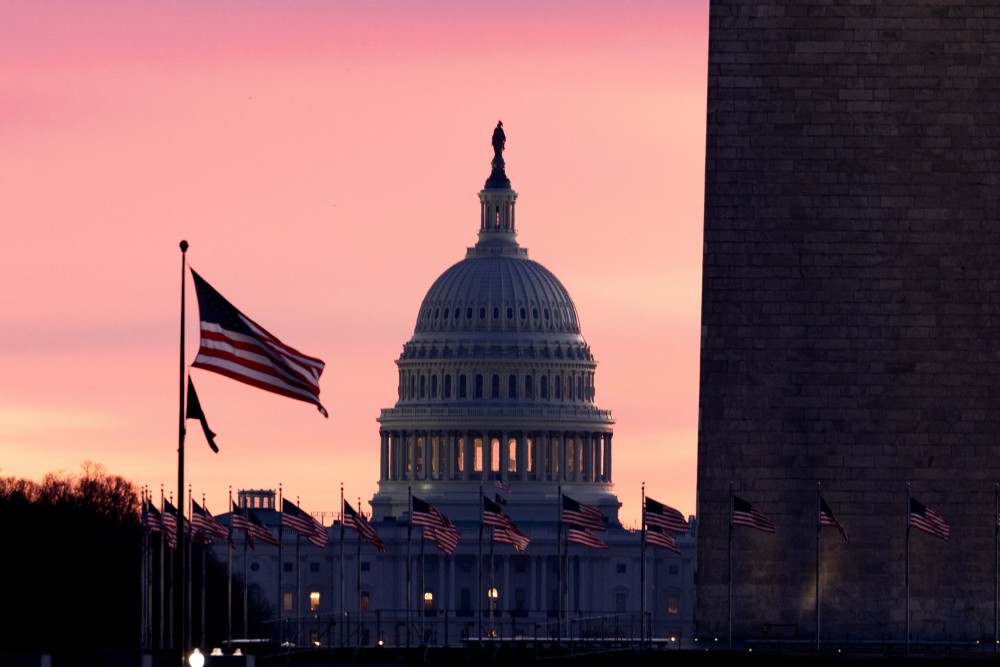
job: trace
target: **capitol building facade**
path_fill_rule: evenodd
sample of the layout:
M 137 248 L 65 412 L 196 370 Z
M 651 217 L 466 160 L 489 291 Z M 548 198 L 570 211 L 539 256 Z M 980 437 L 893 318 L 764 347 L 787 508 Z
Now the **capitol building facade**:
M 300 643 L 455 643 L 475 637 L 616 636 L 622 638 L 654 638 L 681 646 L 693 640 L 695 521 L 688 534 L 676 536 L 679 553 L 643 544 L 642 531 L 621 525 L 612 476 L 613 418 L 596 404 L 596 361 L 583 336 L 576 308 L 565 286 L 518 243 L 515 212 L 517 196 L 504 169 L 502 128 L 488 178 L 480 194 L 477 243 L 431 285 L 418 311 L 414 333 L 397 360 L 399 377 L 396 404 L 381 411 L 379 488 L 370 502 L 370 523 L 386 546 L 383 554 L 353 531 L 334 520 L 327 546 L 319 548 L 284 529 L 282 549 L 258 546 L 254 551 L 233 550 L 233 572 L 245 572 L 248 587 L 266 600 Z M 567 542 L 561 519 L 564 497 L 601 511 L 606 527 L 595 533 L 606 549 Z M 446 516 L 461 536 L 451 554 L 422 538 L 424 528 L 410 525 L 411 498 L 418 498 Z M 493 539 L 492 528 L 483 524 L 483 503 L 496 503 L 529 541 L 523 551 Z M 252 508 L 277 537 L 280 520 L 272 491 L 248 490 L 239 493 L 239 506 Z

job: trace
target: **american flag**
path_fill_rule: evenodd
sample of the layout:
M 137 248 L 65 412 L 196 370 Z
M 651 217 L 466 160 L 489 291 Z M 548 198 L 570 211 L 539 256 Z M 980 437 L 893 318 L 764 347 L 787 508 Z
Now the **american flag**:
M 914 499 L 910 497 L 910 502 L 909 525 L 923 531 L 940 538 L 947 541 L 951 532 L 948 524 L 942 517 L 932 510 Z
M 580 503 L 570 498 L 564 494 L 562 497 L 562 521 L 569 524 L 573 524 L 580 527 L 601 531 L 605 530 L 605 519 L 602 513 L 594 507 Z
M 511 490 L 511 486 L 508 480 L 502 479 L 499 476 L 495 478 L 495 488 L 509 493 Z
M 512 527 L 513 523 L 509 516 L 505 513 L 497 503 L 484 496 L 483 497 L 483 508 L 482 521 L 483 525 L 501 529 Z
M 429 528 L 433 528 L 446 525 L 443 514 L 435 508 L 425 501 L 415 496 L 411 496 L 412 507 L 411 516 L 411 525 Z
M 513 521 L 501 508 L 498 504 L 483 495 L 483 508 L 482 521 L 483 525 L 493 527 L 492 536 L 494 541 L 513 545 L 519 553 L 524 551 L 531 540 L 519 531 Z
M 161 532 L 163 527 L 162 517 L 160 513 L 150 500 L 146 499 L 143 503 L 143 516 L 144 526 L 151 532 Z
M 412 507 L 411 518 L 411 525 L 423 527 L 423 539 L 434 542 L 443 551 L 450 554 L 454 551 L 460 538 L 460 533 L 448 517 L 425 501 L 415 496 L 411 496 Z
M 687 522 L 679 511 L 656 501 L 646 496 L 644 507 L 644 519 L 647 526 L 657 526 L 670 533 L 686 533 L 689 528 Z
M 201 337 L 199 352 L 191 366 L 212 371 L 265 390 L 314 404 L 325 417 L 329 415 L 319 401 L 319 379 L 325 365 L 323 361 L 303 354 L 286 345 L 242 313 L 192 270 L 199 305 Z
M 515 527 L 511 527 L 501 529 L 496 527 L 493 531 L 493 539 L 497 542 L 505 543 L 513 545 L 518 553 L 523 553 L 526 549 L 531 540 L 528 537 L 518 531 Z
M 247 544 L 251 549 L 255 549 L 254 539 L 251 530 L 249 521 L 242 513 L 234 501 L 232 503 L 232 508 L 229 521 L 231 532 L 239 530 L 244 531 Z
M 177 544 L 178 522 L 176 510 L 172 504 L 163 498 L 161 515 L 164 532 L 168 546 L 174 549 L 177 549 Z
M 248 524 L 247 535 L 253 540 L 259 540 L 267 544 L 274 546 L 279 546 L 279 542 L 259 517 L 252 509 L 248 508 L 247 511 Z
M 835 517 L 832 511 L 822 497 L 820 497 L 820 502 L 819 525 L 824 526 L 836 527 L 839 531 L 845 541 L 849 541 L 849 539 L 846 531 Z
M 646 528 L 646 540 L 648 544 L 667 549 L 677 554 L 681 553 L 677 545 L 674 535 L 670 532 L 665 530 L 659 526 L 649 524 Z
M 457 547 L 460 540 L 460 533 L 454 525 L 445 517 L 448 525 L 431 528 L 424 528 L 424 539 L 429 540 L 434 542 L 438 549 L 447 554 L 452 554 Z
M 207 537 L 212 536 L 224 539 L 229 538 L 229 531 L 213 517 L 206 509 L 201 507 L 197 502 L 192 500 L 192 509 L 191 524 L 193 530 Z
M 570 523 L 566 523 L 566 530 L 567 542 L 575 543 L 592 548 L 599 549 L 608 549 L 608 547 L 593 530 Z
M 293 529 L 302 536 L 307 538 L 311 543 L 319 547 L 325 546 L 328 540 L 328 533 L 326 528 L 312 517 L 287 499 L 282 498 L 281 525 Z
M 766 532 L 776 532 L 775 525 L 750 503 L 736 496 L 733 495 L 731 521 L 732 525 L 736 525 L 749 527 Z
M 377 534 L 374 528 L 366 518 L 361 514 L 355 511 L 351 505 L 345 501 L 344 506 L 343 525 L 347 528 L 352 528 L 358 531 L 360 537 L 372 544 L 381 553 L 385 553 L 386 549 L 385 544 Z

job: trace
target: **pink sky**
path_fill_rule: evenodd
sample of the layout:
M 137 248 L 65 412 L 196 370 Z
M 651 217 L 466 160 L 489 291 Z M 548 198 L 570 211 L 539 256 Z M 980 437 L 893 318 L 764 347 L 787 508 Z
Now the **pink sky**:
M 279 488 L 310 512 L 338 510 L 341 482 L 348 498 L 367 502 L 378 487 L 378 411 L 396 402 L 396 358 L 412 333 L 418 307 L 431 282 L 474 244 L 479 215 L 477 193 L 489 173 L 490 133 L 499 118 L 507 131 L 506 170 L 518 195 L 518 241 L 565 284 L 577 306 L 585 337 L 598 361 L 597 403 L 615 416 L 614 479 L 624 522 L 638 522 L 641 482 L 649 495 L 692 515 L 695 501 L 708 0 L 593 2 L 130 2 L 9 2 L 0 21 L 0 186 L 4 232 L 0 269 L 0 475 L 39 479 L 48 472 L 77 473 L 90 460 L 141 485 L 176 493 L 181 238 L 189 241 L 188 263 L 232 302 L 285 342 L 328 363 L 320 383 L 329 420 L 310 407 L 195 368 L 192 374 L 221 451 L 212 454 L 195 422 L 189 422 L 186 480 L 214 514 L 226 511 L 228 488 Z M 189 278 L 187 364 L 197 350 L 197 310 Z

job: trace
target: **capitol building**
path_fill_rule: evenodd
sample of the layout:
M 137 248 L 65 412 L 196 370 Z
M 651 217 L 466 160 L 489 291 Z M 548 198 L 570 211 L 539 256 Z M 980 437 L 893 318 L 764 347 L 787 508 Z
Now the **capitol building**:
M 353 530 L 334 520 L 326 547 L 318 548 L 285 529 L 281 551 L 265 545 L 246 552 L 237 533 L 232 572 L 245 573 L 248 587 L 268 602 L 301 643 L 453 644 L 473 637 L 640 636 L 687 644 L 693 638 L 695 521 L 689 533 L 676 537 L 679 553 L 643 544 L 641 530 L 622 527 L 612 474 L 614 420 L 609 410 L 597 407 L 596 360 L 583 335 L 577 310 L 565 286 L 519 244 L 515 212 L 517 196 L 505 171 L 503 129 L 498 123 L 490 174 L 479 194 L 478 234 L 474 245 L 430 286 L 417 312 L 415 331 L 398 358 L 397 401 L 379 414 L 379 486 L 368 508 L 361 508 L 386 547 L 383 554 Z M 607 549 L 567 542 L 560 520 L 564 497 L 599 510 L 606 524 L 596 535 Z M 461 536 L 451 554 L 422 539 L 422 527 L 410 525 L 411 498 L 418 498 L 446 516 Z M 522 550 L 490 538 L 492 529 L 482 524 L 484 502 L 496 502 L 530 543 Z M 250 508 L 277 534 L 280 521 L 272 490 L 242 490 L 237 504 Z

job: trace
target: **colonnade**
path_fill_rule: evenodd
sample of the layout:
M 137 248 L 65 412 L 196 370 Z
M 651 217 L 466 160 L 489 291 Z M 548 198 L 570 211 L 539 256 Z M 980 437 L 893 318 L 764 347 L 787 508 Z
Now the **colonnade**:
M 479 480 L 484 478 L 511 481 L 561 481 L 610 483 L 612 479 L 612 433 L 600 431 L 511 431 L 497 430 L 475 431 L 441 430 L 381 430 L 380 480 Z

